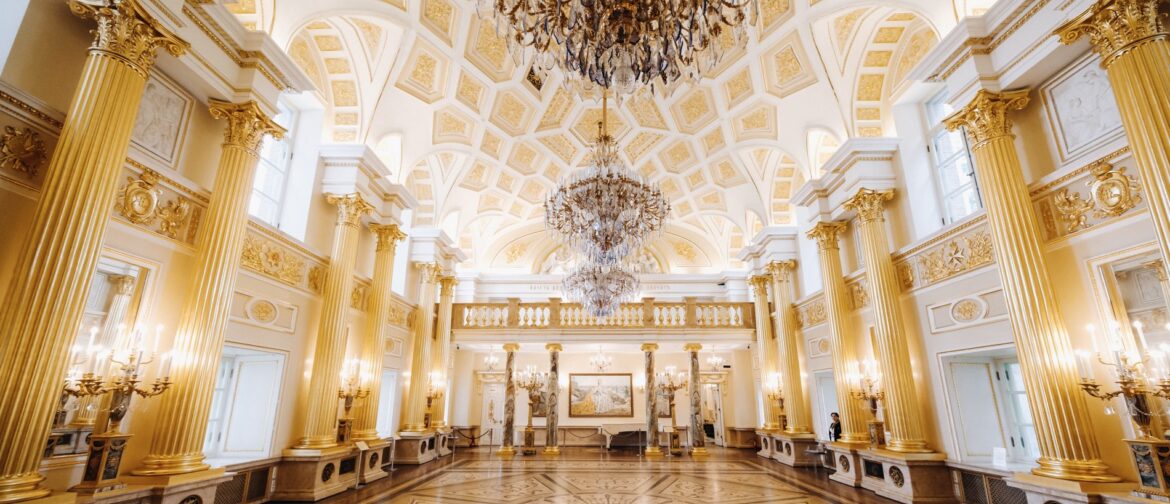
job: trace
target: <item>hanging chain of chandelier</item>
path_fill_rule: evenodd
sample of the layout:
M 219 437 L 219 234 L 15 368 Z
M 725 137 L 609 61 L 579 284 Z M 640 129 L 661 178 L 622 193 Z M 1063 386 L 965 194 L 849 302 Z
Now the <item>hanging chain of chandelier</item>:
M 567 85 L 596 86 L 626 94 L 643 85 L 673 90 L 680 80 L 695 81 L 715 67 L 726 53 L 745 44 L 748 38 L 746 27 L 754 23 L 758 8 L 755 0 L 477 0 L 481 18 L 494 17 L 498 34 L 505 40 L 516 63 L 529 62 L 536 71 L 547 71 L 558 65 L 567 75 L 581 78 L 564 80 Z

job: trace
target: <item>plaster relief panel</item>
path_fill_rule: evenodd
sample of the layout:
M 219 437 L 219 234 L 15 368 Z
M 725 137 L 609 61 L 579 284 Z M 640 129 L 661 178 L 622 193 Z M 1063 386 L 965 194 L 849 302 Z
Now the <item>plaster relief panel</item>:
M 966 327 L 980 325 L 1007 319 L 1007 308 L 1002 289 L 997 288 L 935 305 L 931 305 L 926 308 L 932 333 L 941 333 L 961 329 Z
M 1108 78 L 1095 56 L 1080 61 L 1042 87 L 1041 92 L 1044 106 L 1061 161 L 1065 162 L 1083 154 L 1123 134 L 1120 114 Z
M 146 83 L 131 138 L 132 145 L 169 168 L 175 168 L 179 158 L 193 101 L 174 84 L 158 75 L 152 75 Z
M 299 309 L 296 305 L 280 300 L 266 297 L 242 291 L 236 291 L 233 295 L 230 316 L 232 321 L 275 331 L 292 334 L 296 331 Z

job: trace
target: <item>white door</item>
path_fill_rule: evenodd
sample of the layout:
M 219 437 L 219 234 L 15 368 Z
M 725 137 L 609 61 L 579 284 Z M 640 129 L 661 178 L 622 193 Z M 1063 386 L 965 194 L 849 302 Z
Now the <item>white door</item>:
M 953 408 L 956 414 L 952 417 L 959 447 L 959 461 L 982 460 L 992 460 L 993 448 L 1006 448 L 1008 444 L 1003 433 L 995 389 L 995 370 L 991 361 L 977 362 L 952 361 L 948 365 Z
M 480 435 L 489 431 L 493 432 L 486 439 L 482 439 L 477 443 L 484 446 L 501 444 L 503 433 L 504 399 L 504 385 L 497 383 L 483 385 L 481 416 L 480 422 L 481 428 Z
M 388 437 L 397 432 L 397 423 L 399 406 L 398 395 L 398 370 L 384 369 L 382 374 L 378 402 L 377 430 L 381 436 Z
M 269 456 L 276 422 L 276 411 L 280 392 L 283 361 L 283 355 L 271 354 L 267 355 L 242 355 L 237 357 L 232 378 L 230 399 L 224 421 L 223 445 L 220 454 L 225 457 L 236 458 L 263 458 Z
M 817 424 L 814 429 L 820 439 L 827 440 L 829 436 L 829 425 L 831 421 L 831 412 L 838 412 L 838 400 L 835 388 L 835 382 L 832 371 L 814 373 L 815 379 L 817 403 L 815 420 Z
M 704 404 L 713 413 L 714 435 L 714 444 L 717 446 L 725 446 L 725 431 L 723 409 L 721 384 L 704 384 L 704 394 L 705 392 Z

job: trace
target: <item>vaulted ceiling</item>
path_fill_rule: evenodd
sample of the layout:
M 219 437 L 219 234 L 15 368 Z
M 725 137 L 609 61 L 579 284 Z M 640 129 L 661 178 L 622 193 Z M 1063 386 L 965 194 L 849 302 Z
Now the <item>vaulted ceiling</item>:
M 369 143 L 388 162 L 396 182 L 404 183 L 420 201 L 415 223 L 444 228 L 469 255 L 468 268 L 537 272 L 558 247 L 544 230 L 542 200 L 558 179 L 581 164 L 596 133 L 602 107 L 594 97 L 580 97 L 564 88 L 556 71 L 543 80 L 512 59 L 490 20 L 480 19 L 473 0 L 229 0 L 223 3 L 249 28 L 269 32 L 317 86 L 326 108 L 324 141 Z M 762 226 L 794 222 L 789 197 L 806 180 L 820 175 L 820 166 L 846 138 L 894 135 L 889 108 L 908 72 L 961 17 L 985 8 L 991 1 L 953 0 L 854 1 L 844 0 L 761 0 L 759 22 L 747 47 L 724 56 L 721 64 L 696 86 L 684 86 L 667 97 L 645 91 L 610 106 L 609 127 L 629 165 L 662 187 L 674 209 L 665 234 L 647 251 L 670 272 L 718 271 L 739 266 L 734 256 Z

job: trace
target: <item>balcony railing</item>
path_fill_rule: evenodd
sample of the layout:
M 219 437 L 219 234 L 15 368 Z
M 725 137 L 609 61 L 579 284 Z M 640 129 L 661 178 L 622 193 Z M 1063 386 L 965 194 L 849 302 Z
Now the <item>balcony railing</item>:
M 547 302 L 521 302 L 516 298 L 504 303 L 477 303 L 455 304 L 453 329 L 649 329 L 677 328 L 682 329 L 752 329 L 754 325 L 751 302 L 709 302 L 686 299 L 681 302 L 657 302 L 652 298 L 644 298 L 642 302 L 624 304 L 610 317 L 597 317 L 590 314 L 578 303 L 562 303 L 559 298 L 552 298 Z

